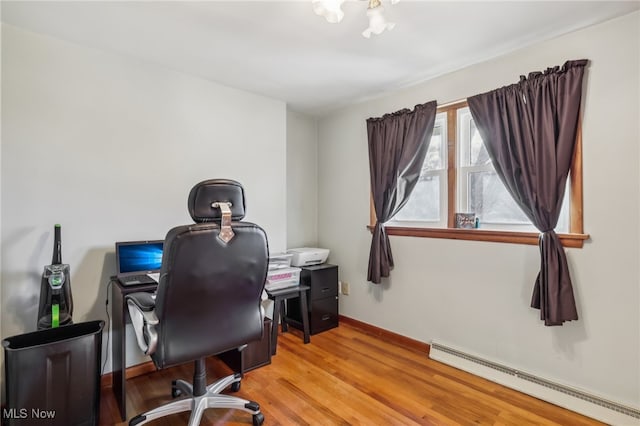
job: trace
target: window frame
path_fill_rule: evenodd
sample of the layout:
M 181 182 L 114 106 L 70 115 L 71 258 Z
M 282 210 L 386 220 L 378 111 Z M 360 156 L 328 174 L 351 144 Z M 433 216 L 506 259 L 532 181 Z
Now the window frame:
M 405 236 L 427 238 L 437 238 L 493 242 L 532 245 L 538 245 L 539 232 L 532 232 L 474 229 L 462 229 L 454 227 L 454 218 L 457 202 L 457 119 L 457 110 L 469 106 L 465 100 L 446 104 L 438 107 L 436 113 L 447 113 L 447 167 L 446 171 L 448 192 L 447 197 L 447 228 L 399 226 L 396 222 L 393 226 L 385 226 L 386 234 L 392 236 Z M 590 235 L 584 234 L 583 215 L 583 188 L 582 139 L 582 126 L 579 120 L 576 138 L 576 143 L 569 175 L 570 194 L 569 205 L 569 233 L 557 233 L 564 247 L 582 248 L 585 240 L 589 239 Z M 373 199 L 370 194 L 370 223 L 367 227 L 372 230 L 376 221 Z

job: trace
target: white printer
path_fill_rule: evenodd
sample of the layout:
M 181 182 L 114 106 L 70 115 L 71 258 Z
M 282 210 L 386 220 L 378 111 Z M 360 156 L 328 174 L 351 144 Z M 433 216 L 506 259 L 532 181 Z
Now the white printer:
M 327 259 L 329 255 L 330 249 L 317 248 L 304 247 L 300 248 L 287 249 L 287 253 L 294 255 L 293 256 L 291 261 L 291 265 L 296 267 L 303 266 L 307 266 L 316 265 L 324 263 Z

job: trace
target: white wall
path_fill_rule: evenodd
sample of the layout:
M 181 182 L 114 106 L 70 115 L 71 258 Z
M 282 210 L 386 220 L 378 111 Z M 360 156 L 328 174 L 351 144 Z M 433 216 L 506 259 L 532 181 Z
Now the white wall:
M 351 294 L 340 298 L 341 314 L 426 342 L 437 339 L 491 359 L 640 408 L 639 224 L 640 209 L 639 170 L 639 30 L 639 12 L 492 60 L 487 61 L 385 97 L 337 111 L 319 122 L 319 245 L 331 248 L 331 262 L 340 265 L 340 279 L 351 283 Z M 369 219 L 369 174 L 365 119 L 435 99 L 442 104 L 513 83 L 523 74 L 583 57 L 591 60 L 586 79 L 583 116 L 584 176 L 584 229 L 592 236 L 583 249 L 567 249 L 580 319 L 560 327 L 544 327 L 537 310 L 528 307 L 539 264 L 538 248 L 533 246 L 405 237 L 390 237 L 396 265 L 389 280 L 378 286 L 365 281 L 371 236 L 365 227 Z M 341 207 L 339 213 L 332 209 L 336 204 Z
M 318 188 L 317 163 L 317 126 L 316 119 L 288 109 L 287 114 L 287 248 L 317 246 L 317 194 Z
M 53 224 L 62 224 L 63 262 L 71 264 L 75 322 L 106 317 L 105 311 L 108 277 L 115 272 L 114 241 L 163 238 L 171 227 L 192 222 L 186 209 L 189 189 L 200 180 L 219 177 L 236 179 L 245 185 L 248 207 L 247 220 L 260 224 L 267 232 L 272 252 L 286 249 L 286 105 L 282 102 L 230 88 L 149 64 L 85 48 L 2 24 L 2 299 L 2 337 L 35 329 L 42 266 L 51 262 Z M 128 354 L 134 363 L 140 360 L 135 352 Z

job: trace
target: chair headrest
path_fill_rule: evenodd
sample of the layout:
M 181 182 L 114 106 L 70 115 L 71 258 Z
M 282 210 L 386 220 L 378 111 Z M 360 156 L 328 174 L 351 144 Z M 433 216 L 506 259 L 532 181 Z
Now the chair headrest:
M 221 208 L 213 207 L 212 204 L 219 202 L 231 203 L 231 219 L 234 221 L 241 221 L 245 216 L 245 203 L 244 190 L 241 184 L 233 180 L 225 179 L 209 179 L 201 182 L 195 185 L 190 191 L 188 201 L 188 210 L 193 220 L 198 223 L 216 221 L 220 221 L 222 217 Z

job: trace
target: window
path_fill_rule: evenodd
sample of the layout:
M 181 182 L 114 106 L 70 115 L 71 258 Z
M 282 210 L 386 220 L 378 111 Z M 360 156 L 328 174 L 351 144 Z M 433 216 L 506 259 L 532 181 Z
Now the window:
M 389 235 L 398 235 L 445 238 L 479 240 L 531 244 L 537 244 L 538 232 L 507 191 L 497 174 L 465 101 L 438 108 L 432 137 L 419 179 L 408 202 L 394 218 L 385 225 Z M 589 237 L 582 233 L 581 136 L 579 130 L 574 160 L 567 185 L 563 206 L 556 231 L 566 247 L 582 247 L 583 241 Z M 479 229 L 454 229 L 454 216 L 456 212 L 474 212 L 479 220 Z M 372 212 L 372 224 L 376 217 Z

